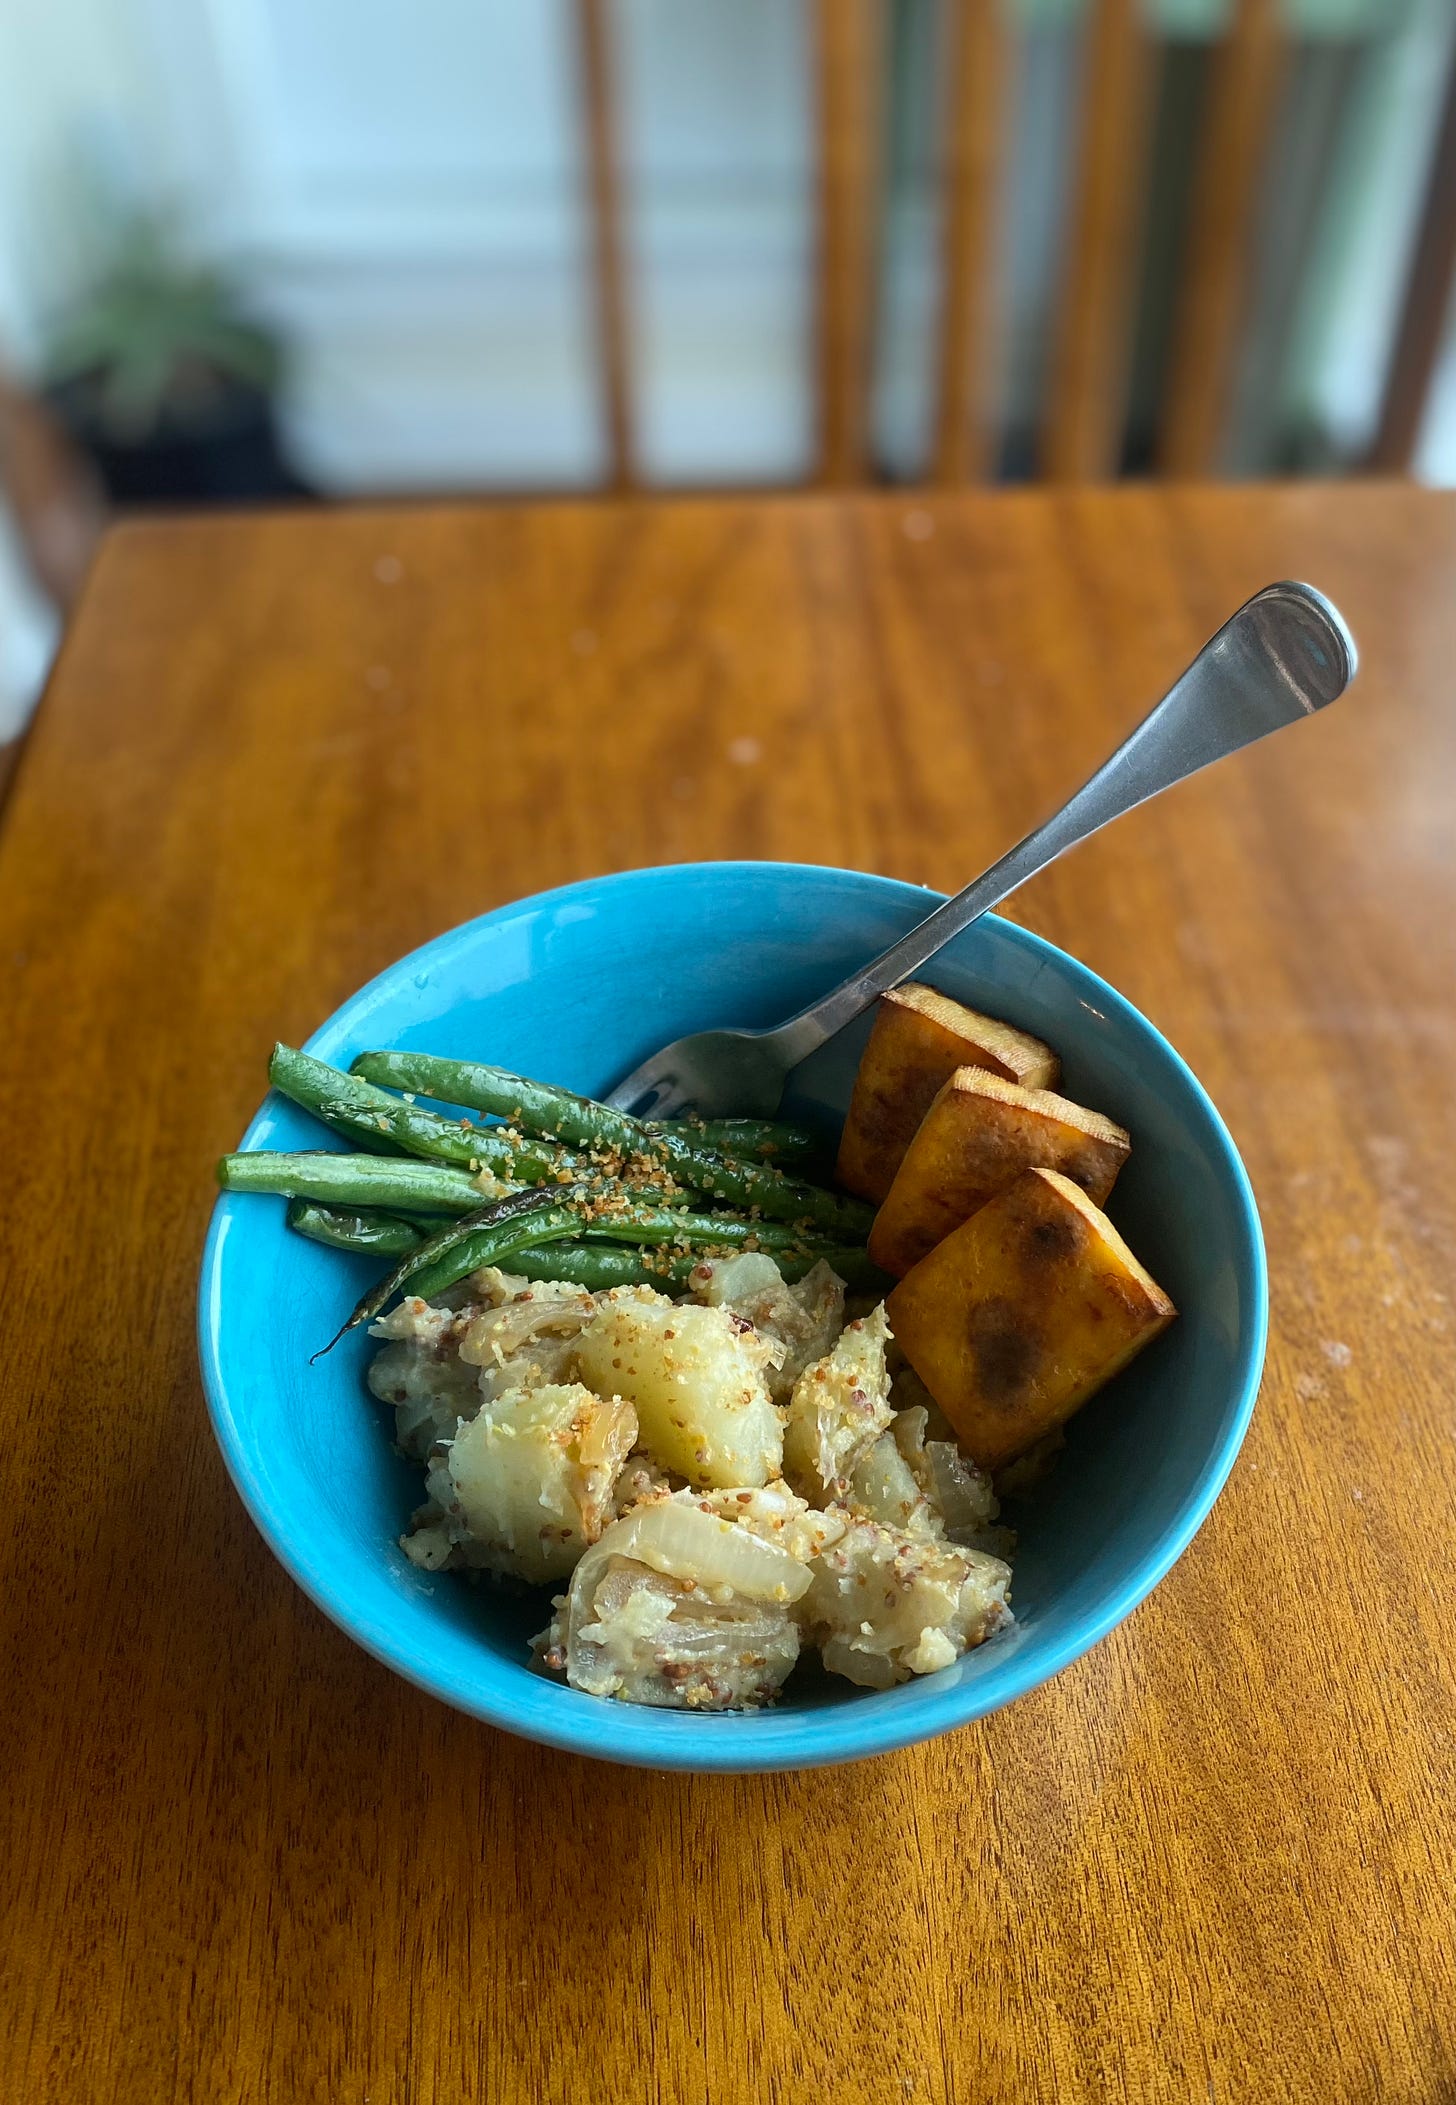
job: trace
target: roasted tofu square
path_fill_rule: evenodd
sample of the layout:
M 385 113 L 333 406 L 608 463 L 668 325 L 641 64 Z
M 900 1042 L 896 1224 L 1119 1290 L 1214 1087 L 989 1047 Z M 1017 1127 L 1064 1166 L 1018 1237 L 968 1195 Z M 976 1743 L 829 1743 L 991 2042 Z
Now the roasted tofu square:
M 884 1200 L 914 1134 L 940 1088 L 958 1068 L 972 1065 L 1027 1088 L 1050 1088 L 1059 1077 L 1059 1059 L 1043 1042 L 998 1020 L 983 1015 L 930 988 L 908 982 L 880 998 L 870 1039 L 861 1061 L 839 1151 L 836 1177 L 843 1187 L 877 1204 Z
M 873 1225 L 868 1247 L 873 1261 L 894 1277 L 904 1277 L 927 1253 L 1026 1170 L 1035 1167 L 1056 1169 L 1084 1190 L 1099 1205 L 1105 1201 L 1130 1150 L 1129 1134 L 1109 1119 L 1048 1090 L 1025 1088 L 978 1067 L 961 1067 L 941 1087 L 914 1136 Z
M 952 1424 L 965 1451 L 985 1469 L 998 1469 L 1058 1427 L 1174 1319 L 1175 1306 L 1122 1240 L 1115 1227 L 1079 1186 L 1056 1171 L 1033 1167 L 935 1247 L 895 1288 L 886 1303 L 891 1328 L 907 1359 Z

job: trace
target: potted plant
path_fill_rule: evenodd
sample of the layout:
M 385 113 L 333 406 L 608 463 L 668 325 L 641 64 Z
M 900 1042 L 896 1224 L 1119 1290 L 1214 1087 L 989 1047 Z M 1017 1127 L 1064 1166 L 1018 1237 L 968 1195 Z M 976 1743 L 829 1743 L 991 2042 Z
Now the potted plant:
M 49 347 L 48 393 L 63 421 L 95 461 L 106 490 L 117 503 L 232 501 L 304 494 L 280 449 L 272 403 L 282 364 L 277 338 L 249 316 L 220 272 L 182 260 L 157 222 L 140 217 L 121 230 L 90 295 L 61 326 Z

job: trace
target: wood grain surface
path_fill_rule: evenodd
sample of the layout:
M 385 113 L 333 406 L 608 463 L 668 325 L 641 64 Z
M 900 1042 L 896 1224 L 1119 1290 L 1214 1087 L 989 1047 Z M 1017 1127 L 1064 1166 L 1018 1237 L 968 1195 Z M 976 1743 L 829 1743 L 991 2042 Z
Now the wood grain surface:
M 1456 2098 L 1456 1469 L 1453 1302 L 1456 500 L 1392 486 L 1317 486 L 348 512 L 127 526 L 109 538 L 0 825 L 4 1282 L 0 2097 L 17 2105 L 770 2101 L 983 2105 L 1103 2100 L 1415 2105 Z M 497 1736 L 390 1677 L 321 1617 L 269 1558 L 231 1489 L 206 1425 L 191 1304 L 215 1157 L 253 1111 L 271 1039 L 297 1040 L 370 973 L 452 922 L 537 888 L 628 864 L 721 856 L 796 856 L 956 886 L 1078 781 L 1248 591 L 1305 574 L 1345 606 L 1365 653 L 1361 684 L 1338 708 L 1156 801 L 1027 887 L 1015 912 L 1111 978 L 1167 1030 L 1213 1091 L 1249 1161 L 1269 1233 L 1274 1325 L 1265 1389 L 1246 1448 L 1211 1519 L 1158 1592 L 1093 1653 L 1012 1709 L 925 1747 L 838 1771 L 732 1781 L 616 1771 Z

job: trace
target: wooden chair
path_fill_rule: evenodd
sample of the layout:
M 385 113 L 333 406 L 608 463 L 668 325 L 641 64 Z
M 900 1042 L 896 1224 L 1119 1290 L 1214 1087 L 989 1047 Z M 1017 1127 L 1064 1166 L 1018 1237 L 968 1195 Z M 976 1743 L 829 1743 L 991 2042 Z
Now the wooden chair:
M 96 477 L 43 401 L 26 390 L 0 367 L 0 489 L 14 521 L 21 545 L 37 583 L 59 612 L 67 612 L 76 600 L 101 529 L 104 507 Z
M 0 368 L 0 496 L 11 515 L 23 553 L 37 584 L 59 613 L 65 614 L 75 602 L 103 523 L 103 503 L 94 477 L 42 402 L 24 391 Z M 3 805 L 19 754 L 20 740 L 0 741 L 0 801 Z
M 1060 289 L 1037 462 L 1041 476 L 1060 481 L 1102 480 L 1117 473 L 1122 445 L 1134 296 L 1151 149 L 1153 68 L 1139 0 L 1090 0 L 1066 267 Z M 1281 0 L 1236 0 L 1230 27 L 1218 48 L 1199 139 L 1156 451 L 1156 472 L 1183 478 L 1214 474 L 1248 302 L 1254 228 L 1286 57 Z M 869 436 L 885 0 L 812 0 L 815 47 L 818 247 L 816 292 L 817 480 L 826 485 L 858 484 L 873 471 Z M 928 473 L 939 484 L 984 480 L 992 473 L 993 216 L 1005 154 L 1011 43 L 1000 0 L 945 0 L 949 18 L 934 434 Z M 575 0 L 582 61 L 598 341 L 614 487 L 636 484 L 627 308 L 609 46 L 610 0 Z M 1408 472 L 1438 355 L 1456 267 L 1456 65 L 1453 72 L 1370 466 L 1386 472 Z

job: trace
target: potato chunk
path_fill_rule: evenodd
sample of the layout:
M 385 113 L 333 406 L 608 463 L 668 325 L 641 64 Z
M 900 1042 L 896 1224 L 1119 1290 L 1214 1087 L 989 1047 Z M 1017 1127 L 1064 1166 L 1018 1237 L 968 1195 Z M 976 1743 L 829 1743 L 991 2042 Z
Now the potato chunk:
M 774 1347 L 727 1309 L 669 1302 L 647 1290 L 628 1288 L 609 1294 L 577 1342 L 577 1364 L 581 1378 L 598 1391 L 627 1397 L 637 1410 L 642 1445 L 662 1467 L 702 1487 L 760 1487 L 781 1473 L 783 1433 L 763 1376 Z
M 919 1535 L 939 1535 L 940 1523 L 926 1488 L 919 1482 L 896 1438 L 886 1351 L 890 1338 L 883 1305 L 844 1329 L 831 1352 L 804 1371 L 794 1389 L 785 1430 L 784 1468 L 792 1488 L 817 1508 L 832 1500 L 849 1512 Z
M 446 1455 L 449 1495 L 445 1523 L 458 1555 L 449 1561 L 517 1576 L 536 1583 L 566 1576 L 615 1515 L 611 1492 L 637 1434 L 636 1418 L 630 1404 L 615 1399 L 606 1403 L 578 1384 L 514 1390 L 486 1404 L 477 1416 L 458 1431 Z
M 929 1438 L 929 1412 L 920 1405 L 899 1410 L 889 1432 L 937 1522 L 931 1530 L 963 1546 L 991 1549 L 1000 1556 L 1011 1531 L 995 1529 L 1000 1509 L 990 1477 L 967 1458 L 952 1439 Z
M 892 1422 L 886 1354 L 888 1332 L 884 1307 L 879 1305 L 871 1314 L 846 1326 L 829 1354 L 804 1371 L 795 1386 L 783 1436 L 783 1469 L 794 1491 L 815 1506 L 847 1497 L 852 1473 Z
M 1124 1243 L 1111 1222 L 1077 1185 L 1055 1171 L 1032 1168 L 931 1251 L 893 1291 L 886 1306 L 899 1343 L 975 1462 L 991 1471 L 1020 1454 L 1062 1423 L 1173 1320 L 1174 1305 Z
M 908 1148 L 871 1231 L 868 1250 L 874 1263 L 901 1278 L 945 1237 L 1029 1167 L 1045 1167 L 1060 1171 L 1102 1205 L 1131 1149 L 1128 1134 L 1111 1120 L 1050 1091 L 1022 1087 L 976 1067 L 961 1067 L 941 1087 Z
M 981 1014 L 928 987 L 908 982 L 880 997 L 870 1038 L 861 1060 L 838 1155 L 837 1179 L 844 1188 L 878 1204 L 886 1197 L 905 1152 L 937 1092 L 957 1068 L 972 1064 L 1028 1088 L 1049 1088 L 1060 1076 L 1058 1058 L 1045 1044 L 1011 1026 Z
M 864 1687 L 885 1688 L 948 1665 L 1011 1619 L 1007 1596 L 1011 1573 L 1004 1561 L 977 1551 L 917 1538 L 869 1520 L 857 1520 L 813 1562 L 811 1585 L 797 1607 L 807 1634 L 820 1646 L 825 1667 Z
M 830 1351 L 844 1321 L 845 1285 L 823 1260 L 818 1261 L 798 1284 L 786 1285 L 776 1263 L 766 1253 L 742 1252 L 723 1260 L 706 1262 L 694 1271 L 693 1284 L 697 1297 L 747 1319 L 762 1335 L 782 1348 L 782 1358 L 766 1367 L 765 1378 L 774 1402 L 786 1404 L 803 1369 Z
M 894 1426 L 879 1436 L 857 1461 L 850 1475 L 844 1504 L 856 1515 L 876 1521 L 915 1537 L 936 1538 L 944 1534 L 943 1524 L 928 1494 L 920 1483 L 895 1436 Z

